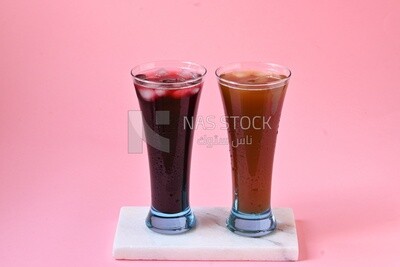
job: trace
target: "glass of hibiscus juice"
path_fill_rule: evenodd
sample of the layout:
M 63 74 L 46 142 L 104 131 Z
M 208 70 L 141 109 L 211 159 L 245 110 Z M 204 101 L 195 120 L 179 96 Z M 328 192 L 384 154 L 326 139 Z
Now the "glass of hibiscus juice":
M 195 217 L 189 205 L 189 185 L 191 154 L 194 131 L 193 127 L 188 127 L 185 122 L 195 120 L 199 100 L 203 84 L 203 79 L 207 71 L 203 66 L 192 62 L 170 61 L 159 61 L 139 65 L 133 68 L 131 72 L 142 115 L 144 134 L 147 145 L 151 185 L 151 206 L 146 221 L 147 227 L 156 232 L 166 234 L 179 234 L 189 230 L 195 226 Z

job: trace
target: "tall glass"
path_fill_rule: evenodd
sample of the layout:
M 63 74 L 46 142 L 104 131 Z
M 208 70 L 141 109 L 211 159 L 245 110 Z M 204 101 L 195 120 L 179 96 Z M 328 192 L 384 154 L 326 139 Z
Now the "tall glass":
M 276 229 L 276 222 L 271 209 L 271 189 L 273 162 L 275 147 L 282 107 L 286 91 L 291 74 L 290 69 L 274 64 L 251 62 L 232 64 L 218 68 L 216 72 L 224 105 L 229 138 L 232 172 L 233 194 L 233 203 L 231 212 L 226 225 L 231 231 L 240 235 L 255 237 L 266 235 Z
M 194 121 L 203 84 L 203 78 L 207 70 L 202 66 L 191 62 L 169 61 L 161 61 L 139 65 L 132 69 L 131 73 L 133 77 L 136 92 L 142 113 L 144 130 L 147 146 L 151 180 L 151 208 L 146 220 L 146 225 L 153 231 L 165 234 L 178 234 L 189 230 L 195 226 L 195 218 L 189 204 L 189 183 L 192 143 L 194 130 L 188 122 Z

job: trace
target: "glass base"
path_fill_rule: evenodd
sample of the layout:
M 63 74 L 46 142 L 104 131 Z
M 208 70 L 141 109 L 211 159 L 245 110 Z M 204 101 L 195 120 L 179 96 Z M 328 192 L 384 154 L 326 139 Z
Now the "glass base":
M 179 213 L 172 214 L 162 213 L 158 211 L 153 208 L 151 208 L 148 215 L 146 219 L 146 224 L 148 228 L 155 232 L 163 234 L 178 234 L 186 232 L 195 227 L 196 223 L 195 217 L 193 213 L 189 207 L 183 211 Z
M 251 237 L 259 237 L 267 235 L 274 231 L 276 227 L 276 222 L 275 218 L 272 213 L 271 208 L 265 212 L 257 214 L 249 214 L 243 213 L 233 210 L 232 210 L 230 215 L 227 221 L 227 228 L 234 233 L 239 235 Z

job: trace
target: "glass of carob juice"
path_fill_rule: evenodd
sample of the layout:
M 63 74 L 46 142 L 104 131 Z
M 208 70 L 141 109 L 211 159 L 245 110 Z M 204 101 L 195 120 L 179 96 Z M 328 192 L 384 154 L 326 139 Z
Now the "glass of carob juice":
M 272 232 L 276 227 L 276 221 L 271 209 L 271 189 L 274 154 L 282 108 L 291 73 L 288 68 L 274 64 L 254 62 L 244 62 L 231 64 L 220 67 L 216 71 L 228 126 L 228 135 L 230 150 L 232 173 L 232 187 L 233 203 L 230 215 L 227 221 L 227 228 L 236 234 L 253 237 L 263 236 Z

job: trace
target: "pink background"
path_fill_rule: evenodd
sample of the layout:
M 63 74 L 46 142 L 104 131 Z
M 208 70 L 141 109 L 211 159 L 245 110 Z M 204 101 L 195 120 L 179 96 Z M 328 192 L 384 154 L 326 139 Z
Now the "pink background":
M 198 114 L 221 116 L 223 111 L 214 73 L 216 66 L 235 61 L 256 60 L 280 63 L 292 68 L 293 74 L 284 107 L 275 160 L 273 192 L 273 206 L 278 207 L 293 207 L 296 216 L 300 246 L 300 260 L 292 266 L 391 266 L 398 258 L 400 235 L 399 183 L 400 125 L 399 91 L 400 61 L 400 1 L 390 1 L 140 1 L 2 0 L 0 8 L 0 266 L 151 266 L 153 262 L 129 262 L 113 260 L 111 252 L 119 208 L 124 205 L 149 205 L 150 188 L 146 154 L 134 155 L 127 153 L 127 110 L 138 108 L 129 71 L 134 65 L 153 60 L 172 59 L 190 60 L 206 65 L 208 72 Z M 224 146 L 210 148 L 195 144 L 192 159 L 191 206 L 231 206 L 230 168 L 228 148 Z M 242 262 L 192 262 L 193 266 L 242 266 Z M 198 130 L 194 140 L 205 134 L 227 136 L 223 130 L 208 131 Z M 188 266 L 186 262 L 159 262 L 165 266 Z M 270 263 L 269 266 L 281 266 L 289 263 Z M 248 265 L 260 266 L 266 263 L 256 262 Z

